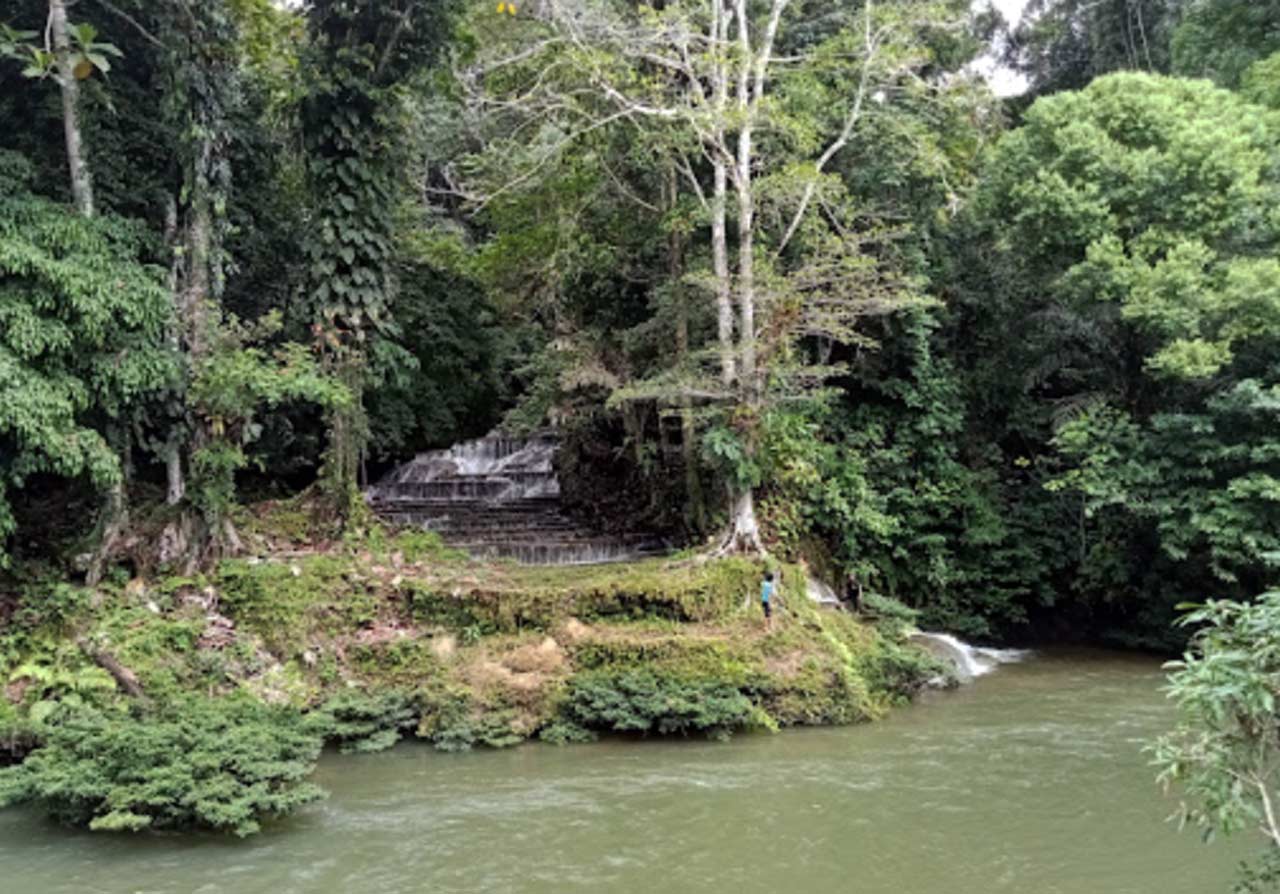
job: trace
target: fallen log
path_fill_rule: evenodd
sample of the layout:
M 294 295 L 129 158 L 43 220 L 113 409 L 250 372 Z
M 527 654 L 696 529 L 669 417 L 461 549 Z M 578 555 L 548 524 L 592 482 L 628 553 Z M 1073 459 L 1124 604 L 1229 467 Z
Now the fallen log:
M 135 674 L 107 651 L 97 648 L 84 637 L 76 638 L 77 645 L 84 654 L 97 665 L 109 673 L 121 688 L 129 695 L 134 698 L 146 701 L 147 697 Z

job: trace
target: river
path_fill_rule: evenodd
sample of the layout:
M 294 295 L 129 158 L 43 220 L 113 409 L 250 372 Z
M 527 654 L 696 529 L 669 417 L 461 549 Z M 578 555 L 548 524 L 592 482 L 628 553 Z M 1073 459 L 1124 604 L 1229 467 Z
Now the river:
M 738 737 L 725 745 L 703 741 L 612 741 L 559 748 L 538 745 L 449 756 L 412 743 L 377 756 L 326 756 L 317 777 L 332 797 L 246 841 L 207 836 L 104 836 L 59 829 L 26 811 L 0 811 L 0 892 L 41 894 L 373 892 L 622 892 L 767 894 L 992 894 L 1226 894 L 1237 862 L 1254 842 L 1203 843 L 1163 821 L 1175 805 L 1159 795 L 1140 747 L 1171 721 L 1157 661 L 1103 653 L 1050 653 L 1008 666 L 956 692 L 929 695 L 878 724 Z

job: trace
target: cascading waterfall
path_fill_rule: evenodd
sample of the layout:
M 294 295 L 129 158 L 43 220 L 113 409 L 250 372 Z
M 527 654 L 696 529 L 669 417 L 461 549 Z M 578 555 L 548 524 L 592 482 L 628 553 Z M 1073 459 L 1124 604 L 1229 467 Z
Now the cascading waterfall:
M 809 599 L 822 607 L 832 609 L 843 609 L 843 604 L 833 589 L 819 578 L 809 577 L 806 583 L 806 591 Z
M 496 434 L 441 450 L 424 453 L 393 471 L 366 493 L 373 510 L 388 523 L 415 526 L 438 532 L 447 543 L 480 558 L 510 558 L 526 564 L 592 564 L 628 560 L 661 551 L 664 545 L 645 535 L 603 536 L 582 527 L 561 513 L 559 482 L 553 465 L 559 441 L 547 434 L 517 439 Z
M 1031 653 L 1026 650 L 984 648 L 973 646 L 949 634 L 941 633 L 917 632 L 910 635 L 909 639 L 927 649 L 939 658 L 952 664 L 955 668 L 957 677 L 962 683 L 990 673 L 1003 664 L 1016 663 L 1028 657 Z

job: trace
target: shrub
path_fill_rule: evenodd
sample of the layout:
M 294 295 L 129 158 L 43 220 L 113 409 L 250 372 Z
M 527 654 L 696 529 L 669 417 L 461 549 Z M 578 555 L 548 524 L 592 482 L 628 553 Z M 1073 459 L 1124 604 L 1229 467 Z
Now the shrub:
M 437 750 L 448 752 L 461 752 L 470 750 L 475 744 L 496 748 L 510 747 L 523 741 L 526 735 L 517 728 L 516 713 L 508 707 L 485 705 L 467 690 L 451 687 L 430 687 L 422 692 L 423 710 L 416 733 L 419 738 L 429 740 Z
M 703 732 L 714 738 L 726 738 L 733 730 L 750 727 L 772 727 L 771 720 L 734 686 L 716 680 L 690 678 L 629 669 L 618 671 L 592 671 L 577 676 L 570 682 L 563 709 L 569 722 L 585 728 L 624 732 L 656 732 L 663 735 Z
M 283 815 L 322 796 L 322 790 L 303 781 L 312 771 L 322 743 L 297 712 L 268 708 L 250 702 L 191 700 L 159 716 L 112 718 L 87 710 L 73 714 L 47 729 L 44 744 L 18 766 L 0 770 L 0 806 L 28 803 L 39 807 L 60 821 L 100 831 L 205 828 L 245 836 L 258 832 L 262 818 Z
M 563 719 L 557 719 L 543 728 L 539 733 L 539 739 L 546 743 L 554 745 L 563 745 L 573 743 L 586 743 L 595 741 L 597 737 L 594 732 L 571 721 Z
M 336 742 L 344 753 L 372 753 L 388 749 L 398 743 L 405 729 L 412 729 L 417 723 L 417 713 L 409 696 L 395 691 L 377 694 L 352 692 L 338 695 L 325 704 L 313 717 L 313 722 L 326 740 Z

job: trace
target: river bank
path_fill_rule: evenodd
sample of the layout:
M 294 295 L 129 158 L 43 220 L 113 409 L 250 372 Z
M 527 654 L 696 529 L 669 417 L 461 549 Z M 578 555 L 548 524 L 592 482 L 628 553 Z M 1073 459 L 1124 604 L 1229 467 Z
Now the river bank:
M 887 612 L 876 623 L 819 607 L 808 598 L 803 568 L 779 565 L 778 617 L 767 629 L 756 600 L 764 563 L 743 558 L 677 557 L 607 565 L 548 568 L 472 560 L 423 532 L 392 533 L 376 526 L 362 540 L 322 546 L 280 539 L 289 526 L 278 517 L 243 525 L 249 555 L 219 562 L 204 574 L 181 576 L 156 569 L 119 576 L 94 593 L 58 582 L 28 583 L 0 637 L 0 673 L 10 682 L 0 703 L 0 739 L 14 761 L 32 753 L 24 767 L 0 779 L 0 801 L 40 803 L 68 822 L 106 830 L 213 828 L 243 834 L 257 832 L 261 820 L 294 809 L 319 794 L 305 779 L 322 741 L 356 753 L 380 751 L 407 736 L 447 751 L 510 746 L 532 738 L 563 745 L 614 732 L 726 738 L 735 732 L 870 721 L 905 703 L 943 669 L 938 661 L 908 641 L 906 617 Z M 135 767 L 131 752 L 145 739 L 154 756 Z M 73 799 L 63 781 L 68 772 L 76 779 Z
M 605 738 L 593 746 L 525 747 L 445 755 L 412 742 L 375 756 L 325 755 L 315 777 L 332 795 L 246 841 L 207 835 L 122 838 L 67 832 L 26 811 L 0 812 L 0 866 L 13 890 L 230 894 L 369 891 L 512 892 L 733 890 L 753 894 L 784 890 L 873 894 L 1023 894 L 1204 894 L 1228 889 L 1235 864 L 1252 842 L 1220 842 L 1207 846 L 1163 820 L 1174 808 L 1157 790 L 1140 747 L 1170 723 L 1158 661 L 1105 652 L 1048 652 L 1008 666 L 958 690 L 927 695 L 875 724 L 736 737 L 728 741 Z

